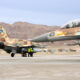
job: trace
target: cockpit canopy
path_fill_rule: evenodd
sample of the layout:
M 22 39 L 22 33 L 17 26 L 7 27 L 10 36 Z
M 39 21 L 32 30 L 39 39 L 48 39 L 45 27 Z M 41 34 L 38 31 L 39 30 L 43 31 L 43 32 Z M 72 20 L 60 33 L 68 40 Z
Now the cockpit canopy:
M 62 28 L 69 28 L 80 27 L 80 20 L 73 20 L 75 21 L 68 22 L 68 23 L 63 25 Z

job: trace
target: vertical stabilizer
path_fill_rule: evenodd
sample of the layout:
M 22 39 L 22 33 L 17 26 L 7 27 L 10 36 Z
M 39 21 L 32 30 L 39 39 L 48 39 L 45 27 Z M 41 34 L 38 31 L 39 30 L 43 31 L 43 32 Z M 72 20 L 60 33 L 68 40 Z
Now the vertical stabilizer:
M 4 26 L 0 25 L 0 37 L 1 41 L 5 42 L 8 37 L 9 39 L 9 37 L 6 31 L 3 27 Z

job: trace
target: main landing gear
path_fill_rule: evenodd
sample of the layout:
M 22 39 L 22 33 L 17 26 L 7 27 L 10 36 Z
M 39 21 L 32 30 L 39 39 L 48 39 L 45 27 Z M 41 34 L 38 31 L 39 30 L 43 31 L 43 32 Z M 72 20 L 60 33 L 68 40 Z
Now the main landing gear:
M 22 57 L 33 57 L 33 53 L 22 53 Z
M 11 57 L 14 57 L 15 53 L 11 53 Z

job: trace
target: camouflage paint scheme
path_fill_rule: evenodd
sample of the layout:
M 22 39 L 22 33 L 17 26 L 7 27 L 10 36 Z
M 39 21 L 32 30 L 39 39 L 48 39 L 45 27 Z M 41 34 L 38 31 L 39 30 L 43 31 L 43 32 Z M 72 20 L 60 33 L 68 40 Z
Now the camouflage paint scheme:
M 32 46 L 32 42 L 30 41 L 25 40 L 13 39 L 9 37 L 6 31 L 3 27 L 4 26 L 0 25 L 0 37 L 2 42 L 5 42 L 3 43 L 9 46 L 17 46 L 21 47 L 26 46 Z
M 63 29 L 65 28 L 54 31 L 55 35 L 54 37 L 65 36 L 69 36 L 80 35 L 80 27 L 75 27 L 77 28 L 73 28 Z
M 69 40 L 75 40 L 79 39 L 80 41 L 80 20 L 78 21 L 73 21 L 64 25 L 63 28 L 56 30 L 52 32 L 46 33 L 32 39 L 31 40 L 31 41 L 36 42 L 49 42 L 50 41 L 51 42 L 56 41 Z

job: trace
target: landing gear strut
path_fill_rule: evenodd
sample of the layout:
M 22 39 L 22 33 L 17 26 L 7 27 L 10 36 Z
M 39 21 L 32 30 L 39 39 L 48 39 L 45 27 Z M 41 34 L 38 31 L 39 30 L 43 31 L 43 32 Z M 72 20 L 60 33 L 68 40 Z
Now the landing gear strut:
M 26 53 L 22 53 L 22 57 L 27 57 L 27 54 Z

